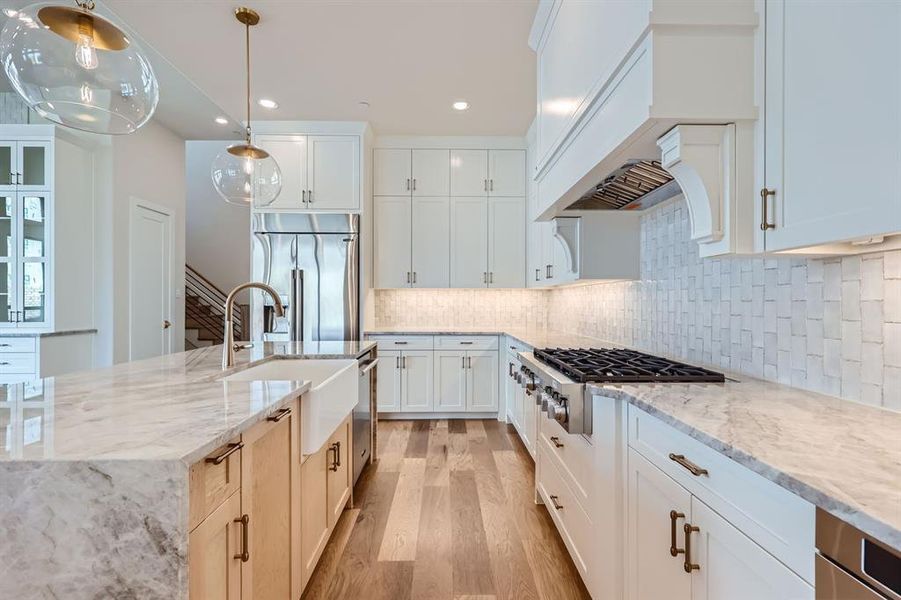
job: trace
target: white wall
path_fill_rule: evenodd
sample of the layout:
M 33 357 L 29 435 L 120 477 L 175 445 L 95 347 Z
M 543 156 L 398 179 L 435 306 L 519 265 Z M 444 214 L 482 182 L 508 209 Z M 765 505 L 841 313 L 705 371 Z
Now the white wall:
M 245 207 L 230 205 L 223 201 L 213 187 L 209 170 L 214 159 L 230 142 L 220 141 L 187 141 L 186 146 L 186 187 L 187 195 L 186 226 L 186 263 L 192 267 L 226 293 L 239 284 L 249 280 L 251 271 L 250 252 L 250 210 Z

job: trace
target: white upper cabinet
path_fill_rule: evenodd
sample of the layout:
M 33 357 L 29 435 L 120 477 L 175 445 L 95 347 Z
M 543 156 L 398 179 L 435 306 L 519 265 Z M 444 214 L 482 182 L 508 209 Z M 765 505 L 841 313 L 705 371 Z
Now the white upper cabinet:
M 447 196 L 450 192 L 450 151 L 446 149 L 413 149 L 412 154 L 412 191 L 414 196 Z
M 488 150 L 488 161 L 489 195 L 497 197 L 524 197 L 526 193 L 526 175 L 525 171 L 526 163 L 525 150 Z
M 256 135 L 255 143 L 268 152 L 277 163 L 281 172 L 282 182 L 282 189 L 275 201 L 265 208 L 270 209 L 306 209 L 307 171 L 307 136 L 271 135 Z
M 873 0 L 839 0 L 828 2 L 765 1 L 765 169 L 763 186 L 768 192 L 764 225 L 762 198 L 757 196 L 757 223 L 765 227 L 765 250 L 773 251 L 876 238 L 883 235 L 901 233 L 901 19 L 901 2 Z M 878 247 L 833 244 L 836 251 L 867 251 Z
M 22 192 L 48 190 L 51 184 L 51 151 L 52 143 L 44 140 L 26 140 L 16 141 L 0 141 L 0 191 L 17 191 Z
M 486 287 L 488 280 L 488 199 L 476 197 L 452 197 L 451 202 L 451 225 L 450 229 L 451 241 L 451 287 L 464 288 Z
M 411 151 L 407 149 L 379 148 L 374 150 L 373 161 L 373 194 L 377 196 L 385 195 L 390 196 L 398 196 L 411 193 L 412 187 L 412 174 Z
M 308 185 L 307 200 L 307 209 L 337 212 L 359 210 L 360 205 L 359 198 L 359 139 L 354 136 L 309 136 L 307 144 L 308 157 L 307 166 Z
M 409 287 L 412 283 L 411 253 L 412 245 L 412 210 L 411 199 L 407 196 L 387 196 L 373 198 L 374 211 L 373 226 L 376 233 L 373 264 L 374 272 L 374 288 L 390 288 Z
M 488 150 L 451 150 L 450 154 L 451 168 L 451 196 L 484 196 L 488 194 Z
M 525 287 L 526 252 L 525 235 L 525 198 L 490 198 L 488 202 L 488 287 L 509 288 Z
M 450 200 L 446 197 L 417 197 L 412 200 L 412 287 L 445 288 L 450 286 Z

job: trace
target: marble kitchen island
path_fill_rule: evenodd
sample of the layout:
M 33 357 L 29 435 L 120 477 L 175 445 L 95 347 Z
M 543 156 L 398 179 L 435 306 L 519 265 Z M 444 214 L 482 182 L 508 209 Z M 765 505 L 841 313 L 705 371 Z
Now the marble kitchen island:
M 34 414 L 12 409 L 8 431 L 19 427 L 42 443 L 21 448 L 9 442 L 0 449 L 0 598 L 98 598 L 183 599 L 188 597 L 187 552 L 189 525 L 189 471 L 192 464 L 297 399 L 311 387 L 308 381 L 223 381 L 223 377 L 272 359 L 356 359 L 375 345 L 365 342 L 267 343 L 238 352 L 234 369 L 221 371 L 221 346 L 207 348 L 0 388 L 0 407 L 40 406 L 43 410 L 37 423 Z

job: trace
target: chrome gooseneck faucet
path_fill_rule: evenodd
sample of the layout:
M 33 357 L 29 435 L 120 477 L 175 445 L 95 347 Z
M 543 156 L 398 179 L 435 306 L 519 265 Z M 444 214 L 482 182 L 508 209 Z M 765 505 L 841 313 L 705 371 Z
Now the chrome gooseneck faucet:
M 273 288 L 266 284 L 257 282 L 247 282 L 236 287 L 228 294 L 225 304 L 224 347 L 223 346 L 222 369 L 228 369 L 234 365 L 234 361 L 235 353 L 239 346 L 234 342 L 233 325 L 233 319 L 234 305 L 237 294 L 247 289 L 256 288 L 268 293 L 273 299 L 274 303 L 274 312 L 276 317 L 283 317 L 285 313 L 278 293 Z

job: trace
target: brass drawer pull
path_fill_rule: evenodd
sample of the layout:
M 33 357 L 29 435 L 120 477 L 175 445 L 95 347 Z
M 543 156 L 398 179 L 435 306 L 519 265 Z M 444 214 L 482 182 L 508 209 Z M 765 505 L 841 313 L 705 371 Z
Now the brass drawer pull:
M 552 502 L 554 509 L 559 511 L 564 507 L 558 503 L 558 496 L 554 495 L 550 495 L 549 497 Z
M 699 527 L 693 526 L 687 523 L 683 525 L 683 531 L 685 535 L 685 557 L 683 567 L 686 572 L 690 574 L 694 570 L 699 570 L 700 568 L 699 564 L 695 564 L 691 563 L 691 533 L 700 531 Z
M 559 441 L 559 437 L 555 436 L 552 436 L 549 438 L 556 448 L 560 448 L 564 447 L 564 444 Z
M 273 414 L 267 417 L 267 421 L 276 422 L 280 421 L 291 413 L 291 408 L 286 407 L 281 409 L 280 409 Z
M 695 476 L 710 475 L 706 469 L 702 468 L 685 458 L 685 455 L 671 453 L 667 456 L 672 460 L 685 468 Z
M 340 452 L 341 442 L 335 442 L 329 446 L 329 451 L 334 453 L 334 458 L 332 463 L 328 469 L 336 473 L 341 465 Z
M 671 509 L 669 514 L 671 522 L 671 541 L 670 552 L 671 556 L 676 557 L 677 555 L 685 552 L 685 550 L 677 548 L 676 544 L 677 530 L 677 526 L 676 521 L 681 518 L 684 518 L 684 514 Z
M 225 461 L 228 457 L 243 448 L 244 445 L 242 441 L 237 443 L 229 444 L 228 449 L 219 455 L 214 457 L 207 457 L 204 462 L 218 465 Z
M 248 545 L 249 535 L 249 515 L 245 513 L 242 517 L 234 519 L 234 522 L 242 525 L 242 551 L 238 554 L 234 555 L 234 559 L 239 559 L 243 562 L 249 562 L 249 549 Z

